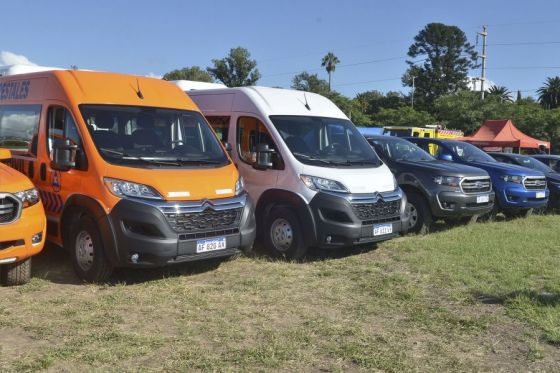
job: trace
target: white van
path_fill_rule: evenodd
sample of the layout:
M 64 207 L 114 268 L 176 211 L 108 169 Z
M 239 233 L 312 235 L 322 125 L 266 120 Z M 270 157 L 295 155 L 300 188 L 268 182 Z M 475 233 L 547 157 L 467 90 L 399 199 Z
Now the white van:
M 228 144 L 233 159 L 244 179 L 246 188 L 255 203 L 258 237 L 272 255 L 295 259 L 302 257 L 309 247 L 336 248 L 384 240 L 397 236 L 404 228 L 406 198 L 386 165 L 382 163 L 365 139 L 340 109 L 324 96 L 300 91 L 261 87 L 249 87 L 188 90 L 182 82 L 182 87 L 198 106 L 223 142 Z

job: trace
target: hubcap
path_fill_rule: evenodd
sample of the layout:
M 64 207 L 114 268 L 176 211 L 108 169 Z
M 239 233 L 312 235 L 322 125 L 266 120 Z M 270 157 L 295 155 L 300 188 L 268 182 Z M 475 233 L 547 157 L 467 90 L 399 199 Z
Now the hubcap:
M 290 224 L 286 219 L 282 218 L 278 218 L 272 224 L 270 233 L 273 245 L 279 251 L 283 252 L 287 251 L 291 247 L 293 240 L 293 230 Z
M 87 271 L 91 268 L 93 264 L 94 254 L 94 250 L 93 241 L 90 234 L 86 231 L 81 231 L 77 236 L 75 246 L 75 251 L 77 262 L 79 266 L 82 270 Z
M 409 229 L 414 227 L 417 224 L 418 220 L 418 212 L 414 205 L 410 204 L 412 203 L 407 203 L 406 210 L 407 213 L 409 218 L 408 223 L 408 225 Z

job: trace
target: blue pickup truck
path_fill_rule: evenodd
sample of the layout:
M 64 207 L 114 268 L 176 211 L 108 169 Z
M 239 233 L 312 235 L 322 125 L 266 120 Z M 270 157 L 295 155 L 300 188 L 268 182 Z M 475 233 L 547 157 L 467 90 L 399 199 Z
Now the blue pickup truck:
M 488 172 L 491 178 L 496 198 L 494 209 L 489 215 L 490 219 L 500 211 L 508 217 L 529 216 L 533 210 L 545 208 L 548 202 L 549 192 L 545 175 L 541 172 L 515 165 L 500 163 L 483 151 L 472 145 L 462 141 L 427 138 L 406 138 L 410 141 L 432 154 L 438 159 L 455 162 L 480 168 Z

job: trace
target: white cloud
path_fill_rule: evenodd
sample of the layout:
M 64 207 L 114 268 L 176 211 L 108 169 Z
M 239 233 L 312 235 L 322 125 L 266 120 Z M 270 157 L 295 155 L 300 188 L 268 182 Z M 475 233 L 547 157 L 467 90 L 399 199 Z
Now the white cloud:
M 163 77 L 163 75 L 161 75 L 151 72 L 150 72 L 145 76 L 148 77 L 160 79 L 164 78 Z
M 9 51 L 0 51 L 0 66 L 15 65 L 25 65 L 36 66 L 36 64 L 32 62 L 26 57 L 24 55 L 20 55 L 13 53 Z

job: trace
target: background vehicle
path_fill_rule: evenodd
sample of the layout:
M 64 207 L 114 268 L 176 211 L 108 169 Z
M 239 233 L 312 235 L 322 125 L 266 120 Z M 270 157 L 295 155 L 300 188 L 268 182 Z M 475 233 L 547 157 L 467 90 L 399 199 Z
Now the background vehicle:
M 548 207 L 551 209 L 560 208 L 560 173 L 557 173 L 545 164 L 529 156 L 511 153 L 488 153 L 495 159 L 500 162 L 517 165 L 542 172 L 546 175 L 547 183 L 550 193 Z
M 0 140 L 14 146 L 12 166 L 25 173 L 33 182 L 45 201 L 48 240 L 69 250 L 77 274 L 86 281 L 102 281 L 109 277 L 114 267 L 151 267 L 209 258 L 230 256 L 251 248 L 256 234 L 253 205 L 243 187 L 243 181 L 209 125 L 190 99 L 174 85 L 162 80 L 118 74 L 70 70 L 64 70 L 1 77 L 0 82 L 4 87 L 0 111 L 11 119 L 0 122 Z
M 538 160 L 548 166 L 555 172 L 560 173 L 560 155 L 546 155 L 542 154 L 544 155 L 532 155 L 530 156 Z
M 549 193 L 547 188 L 545 175 L 541 172 L 514 165 L 500 163 L 483 151 L 473 145 L 460 141 L 450 140 L 415 138 L 407 138 L 423 149 L 432 153 L 437 159 L 455 162 L 472 166 L 483 169 L 488 172 L 492 180 L 493 187 L 496 197 L 493 212 L 488 216 L 493 217 L 499 210 L 509 217 L 521 216 L 530 214 L 534 208 L 543 208 L 547 205 Z
M 31 274 L 31 257 L 42 250 L 45 242 L 46 232 L 46 220 L 44 210 L 37 191 L 26 176 L 0 162 L 0 280 L 2 284 L 10 286 L 23 284 L 29 281 Z M 7 161 L 12 157 L 9 150 L 0 147 L 0 161 Z M 2 119 L 2 112 L 0 112 L 0 122 Z
M 464 137 L 464 133 L 461 130 L 445 129 L 437 125 L 428 125 L 424 127 L 393 126 L 387 126 L 383 127 L 383 134 L 386 135 L 400 137 L 420 137 L 448 139 Z
M 265 246 L 273 256 L 296 258 L 303 257 L 309 247 L 334 248 L 389 239 L 401 232 L 405 206 L 403 194 L 390 171 L 380 160 L 364 138 L 345 115 L 331 101 L 320 95 L 298 91 L 260 87 L 234 88 L 188 91 L 189 95 L 200 108 L 223 141 L 231 143 L 233 159 L 245 181 L 248 192 L 256 202 L 256 216 L 259 235 Z
M 490 177 L 486 171 L 476 168 L 437 160 L 414 144 L 401 138 L 386 136 L 372 136 L 367 138 L 368 142 L 373 145 L 377 153 L 394 174 L 399 185 L 407 195 L 409 220 L 409 231 L 417 233 L 428 233 L 431 224 L 436 218 L 455 219 L 466 218 L 474 222 L 479 215 L 487 213 L 493 209 L 494 197 Z

